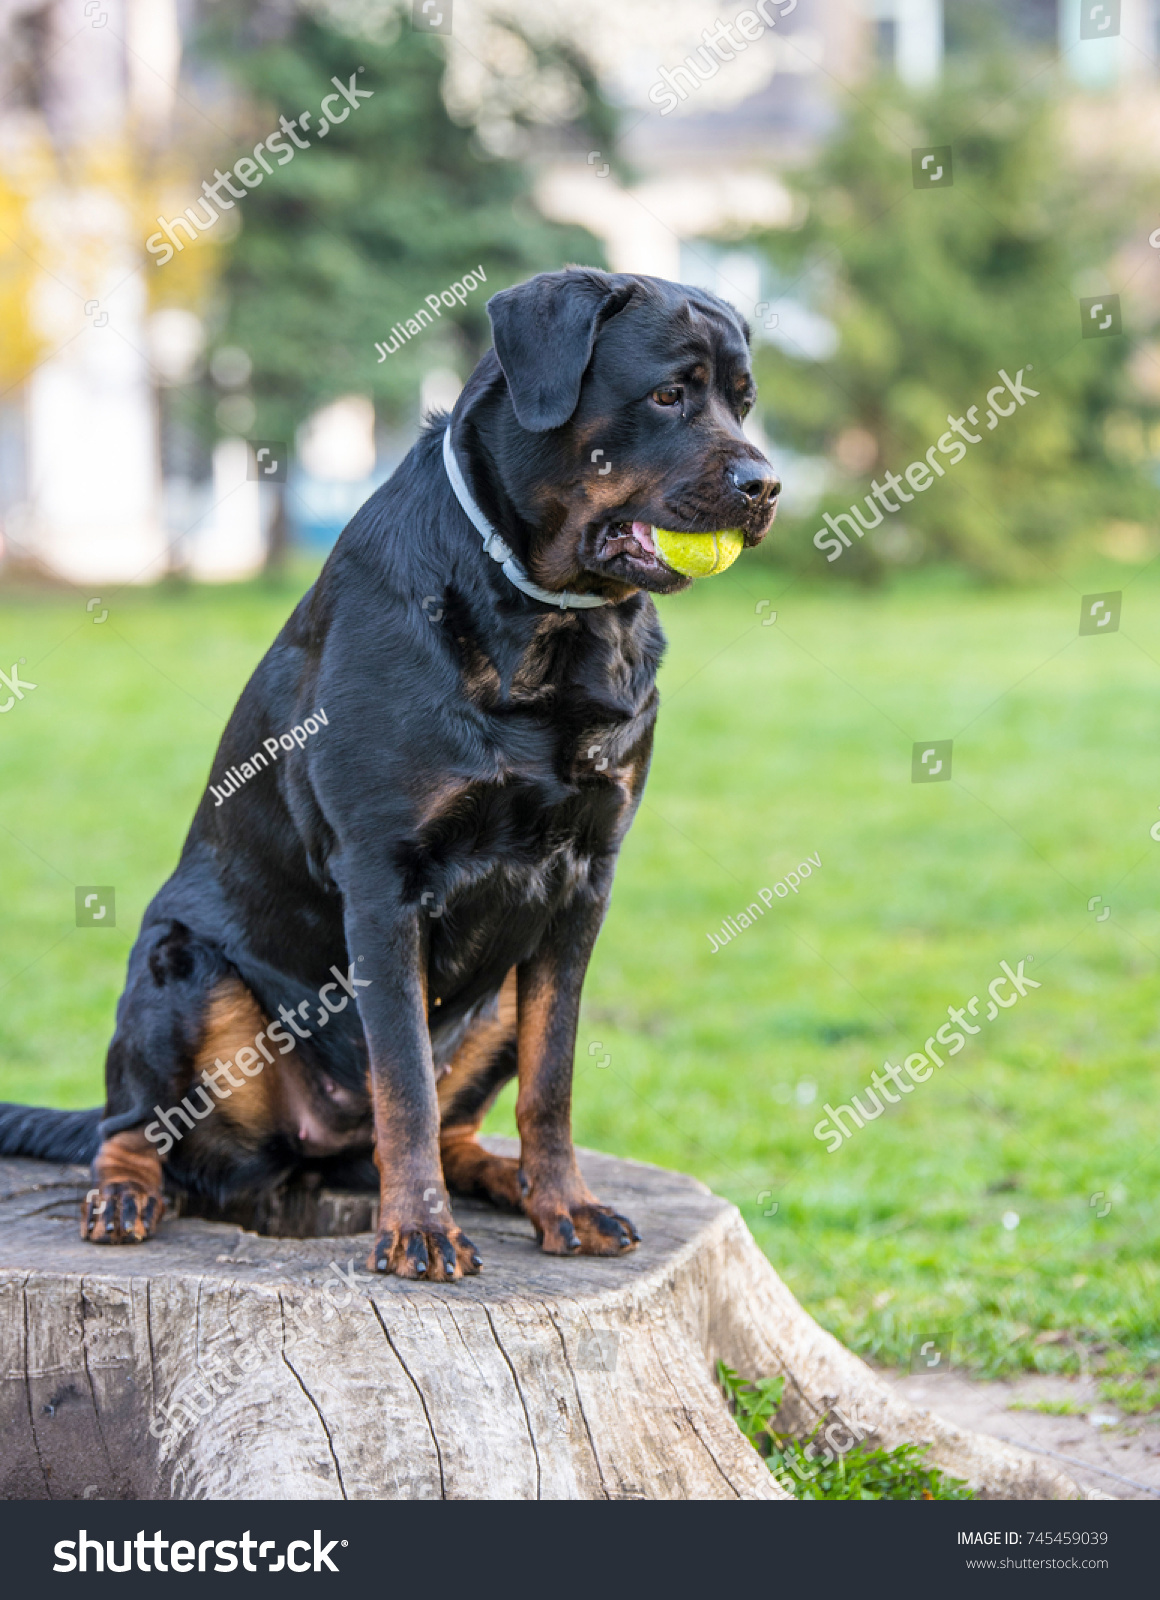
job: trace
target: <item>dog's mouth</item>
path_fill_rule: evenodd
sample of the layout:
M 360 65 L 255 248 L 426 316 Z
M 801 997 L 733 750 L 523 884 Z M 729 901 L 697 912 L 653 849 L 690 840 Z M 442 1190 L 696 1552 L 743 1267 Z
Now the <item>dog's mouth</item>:
M 741 529 L 663 528 L 649 522 L 628 519 L 608 522 L 599 530 L 595 543 L 596 562 L 604 575 L 659 594 L 668 594 L 687 587 L 694 579 L 725 570 L 740 552 L 745 536 Z
M 618 558 L 630 568 L 643 574 L 665 575 L 673 572 L 663 561 L 657 549 L 652 525 L 641 521 L 619 521 L 610 523 L 604 529 L 598 544 L 598 553 L 601 561 L 611 561 Z

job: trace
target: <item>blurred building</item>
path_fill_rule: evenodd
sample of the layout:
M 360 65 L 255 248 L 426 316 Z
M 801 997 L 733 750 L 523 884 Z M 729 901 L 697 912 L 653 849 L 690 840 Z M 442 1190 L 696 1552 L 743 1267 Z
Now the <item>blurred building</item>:
M 144 241 L 163 186 L 181 85 L 182 29 L 193 22 L 193 5 L 172 0 L 0 0 L 0 262 L 7 291 L 0 299 L 0 520 L 7 562 L 83 584 L 154 581 L 179 563 L 206 577 L 237 577 L 260 567 L 264 552 L 263 509 L 242 440 L 222 440 L 208 476 L 166 470 L 162 422 L 165 392 L 189 378 L 202 354 L 203 330 L 192 310 L 151 308 Z
M 765 256 L 743 245 L 748 228 L 794 226 L 794 206 L 783 177 L 811 159 L 859 85 L 875 73 L 893 73 L 912 90 L 934 92 L 955 56 L 979 49 L 979 0 L 776 0 L 757 7 L 708 1 L 642 9 L 635 26 L 648 32 L 646 44 L 624 20 L 608 31 L 585 27 L 610 95 L 624 109 L 622 152 L 637 177 L 621 185 L 599 152 L 579 153 L 562 145 L 545 158 L 538 193 L 544 211 L 562 221 L 581 222 L 602 239 L 613 268 L 677 277 L 717 292 L 746 312 L 756 341 L 768 340 L 805 359 L 826 359 L 837 334 L 813 306 L 810 281 L 789 286 L 777 281 Z M 1152 161 L 1160 134 L 1160 0 L 1121 0 L 1120 6 L 1077 0 L 1003 0 L 996 13 L 1027 80 L 1056 69 L 1077 92 L 1076 137 Z M 824 490 L 826 463 L 798 458 L 786 473 L 787 504 L 804 511 Z M 720 19 L 757 16 L 748 38 L 719 35 Z M 746 425 L 760 444 L 769 444 L 757 412 Z M 787 450 L 776 451 L 787 470 Z
M 208 350 L 194 304 L 151 305 L 144 241 L 163 202 L 182 109 L 198 114 L 204 84 L 191 80 L 182 48 L 206 0 L 0 0 L 0 523 L 6 557 L 77 582 L 152 581 L 177 566 L 207 580 L 237 578 L 257 570 L 282 526 L 282 468 L 268 484 L 246 439 L 255 415 L 245 351 Z M 538 202 L 549 217 L 585 225 L 602 240 L 611 266 L 703 283 L 741 306 L 761 338 L 822 360 L 835 335 L 803 290 L 787 291 L 743 240 L 752 229 L 794 226 L 796 209 L 785 176 L 812 156 L 861 82 L 883 70 L 918 90 L 935 89 L 955 52 L 973 49 L 975 0 L 675 0 L 626 7 L 609 0 L 485 0 L 456 9 L 445 90 L 457 117 L 475 116 L 493 84 L 519 95 L 496 18 L 506 11 L 570 40 L 589 57 L 621 117 L 621 169 L 608 151 L 583 149 L 566 112 L 540 128 L 535 141 L 505 150 L 536 163 Z M 1126 0 L 1100 8 L 1082 0 L 1006 0 L 1000 13 L 1030 76 L 1058 59 L 1091 123 L 1085 137 L 1145 150 L 1159 121 L 1160 0 Z M 352 394 L 306 423 L 289 473 L 288 494 L 300 534 L 327 543 L 406 443 L 378 435 L 368 402 Z M 186 384 L 202 381 L 208 363 L 220 439 L 212 452 L 194 440 L 176 402 Z M 460 377 L 438 365 L 423 381 L 422 399 L 446 401 Z M 505 154 L 502 119 L 479 114 L 479 135 Z M 401 7 L 401 0 L 362 0 L 364 9 Z M 793 481 L 810 483 L 807 463 Z
M 20 294 L 4 297 L 5 384 L 0 494 L 7 553 L 76 580 L 159 576 L 165 552 L 152 381 L 147 350 L 147 298 L 139 228 L 135 221 L 130 146 L 134 137 L 150 143 L 162 135 L 177 85 L 179 42 L 173 0 L 104 0 L 97 6 L 25 0 L 0 0 L 0 149 L 8 268 L 19 274 Z
M 621 24 L 609 36 L 587 29 L 586 38 L 603 40 L 600 64 L 612 96 L 624 109 L 623 155 L 641 175 L 639 181 L 622 189 L 604 167 L 603 154 L 559 150 L 542 178 L 540 193 L 547 210 L 563 219 L 581 221 L 604 240 L 613 266 L 670 275 L 694 258 L 699 240 L 725 240 L 753 225 L 780 226 L 792 223 L 792 206 L 777 176 L 809 160 L 838 117 L 844 102 L 872 72 L 891 71 L 914 90 L 936 90 L 950 54 L 971 48 L 976 35 L 970 24 L 977 0 L 774 0 L 756 8 L 706 3 L 674 7 L 665 20 L 649 7 L 649 48 L 640 48 Z M 1081 0 L 1006 0 L 999 11 L 1013 48 L 1025 57 L 1029 77 L 1058 57 L 1068 78 L 1080 88 L 1140 88 L 1155 102 L 1160 50 L 1160 0 L 1121 0 L 1117 32 L 1081 39 Z M 745 12 L 758 18 L 750 39 L 722 38 L 715 32 L 721 18 Z M 766 287 L 755 282 L 734 285 L 738 293 L 758 304 Z M 1110 18 L 1117 7 L 1094 7 Z M 721 254 L 706 248 L 707 262 Z

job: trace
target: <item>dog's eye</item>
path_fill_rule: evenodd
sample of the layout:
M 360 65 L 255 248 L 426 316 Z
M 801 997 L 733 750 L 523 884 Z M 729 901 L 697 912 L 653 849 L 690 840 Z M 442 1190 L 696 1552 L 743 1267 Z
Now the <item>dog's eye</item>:
M 666 407 L 670 407 L 680 404 L 683 397 L 683 390 L 677 386 L 663 386 L 652 391 L 651 398 L 657 404 Z

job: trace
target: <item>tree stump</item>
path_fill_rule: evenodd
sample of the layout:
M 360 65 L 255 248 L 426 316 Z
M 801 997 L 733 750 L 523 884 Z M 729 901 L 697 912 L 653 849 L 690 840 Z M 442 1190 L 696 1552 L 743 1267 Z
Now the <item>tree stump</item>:
M 485 1257 L 481 1276 L 445 1286 L 372 1277 L 363 1267 L 376 1217 L 373 1196 L 297 1190 L 232 1221 L 169 1215 L 155 1240 L 139 1247 L 94 1247 L 78 1239 L 78 1203 L 89 1182 L 83 1169 L 25 1160 L 0 1161 L 1 1496 L 5 1498 L 248 1499 L 789 1499 L 733 1422 L 713 1376 L 718 1356 L 748 1378 L 784 1373 L 787 1379 L 779 1425 L 804 1437 L 827 1412 L 865 1433 L 870 1444 L 930 1443 L 930 1459 L 992 1498 L 1084 1498 L 1084 1491 L 1043 1460 L 910 1407 L 801 1309 L 756 1245 L 735 1208 L 689 1177 L 584 1151 L 580 1162 L 594 1190 L 636 1220 L 645 1241 L 633 1255 L 617 1259 L 546 1257 L 525 1219 L 460 1199 L 455 1215 Z

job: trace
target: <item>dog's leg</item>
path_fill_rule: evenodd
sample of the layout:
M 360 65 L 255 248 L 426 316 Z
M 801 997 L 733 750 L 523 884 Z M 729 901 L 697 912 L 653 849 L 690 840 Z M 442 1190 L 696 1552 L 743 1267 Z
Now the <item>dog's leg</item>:
M 444 1177 L 450 1188 L 461 1193 L 479 1195 L 501 1207 L 522 1210 L 517 1160 L 489 1153 L 477 1141 L 480 1125 L 502 1087 L 517 1073 L 517 993 L 516 974 L 514 968 L 505 980 L 498 999 L 498 1016 L 480 1019 L 457 1050 L 447 1073 L 438 1080 L 438 1097 L 441 1115 L 440 1147 Z
M 634 1247 L 641 1238 L 632 1222 L 596 1200 L 587 1187 L 577 1165 L 571 1134 L 571 1098 L 574 1050 L 582 984 L 607 902 L 592 895 L 574 903 L 554 923 L 538 952 L 518 970 L 518 1032 L 519 1084 L 517 1118 L 521 1142 L 521 1177 L 524 1207 L 546 1252 L 556 1254 L 618 1254 Z
M 155 1148 L 147 1142 L 141 1129 L 133 1128 L 113 1135 L 104 1141 L 94 1161 L 95 1187 L 89 1191 L 82 1206 L 81 1238 L 95 1243 L 122 1244 L 141 1242 L 150 1237 L 163 1214 L 162 1164 Z
M 356 876 L 355 906 L 348 899 L 347 942 L 354 961 L 351 968 L 369 1053 L 376 1161 L 380 1177 L 379 1232 L 367 1261 L 369 1271 L 444 1281 L 477 1272 L 482 1262 L 474 1246 L 453 1221 L 440 1159 L 439 1112 L 427 1015 L 418 916 L 400 909 L 393 917 L 366 901 L 363 884 L 389 882 L 386 873 L 364 867 Z
M 219 948 L 175 920 L 144 930 L 130 958 L 130 973 L 106 1063 L 107 1117 L 118 1130 L 105 1139 L 93 1163 L 94 1184 L 81 1208 L 81 1237 L 94 1243 L 132 1244 L 150 1237 L 163 1213 L 163 1167 L 177 1187 L 227 1194 L 244 1166 L 252 1182 L 256 1174 L 255 1153 L 273 1128 L 274 1065 L 258 1077 L 229 1074 L 225 1085 L 214 1059 L 231 1058 L 242 1045 L 252 1045 L 266 1025 L 256 1001 L 229 966 Z M 257 1050 L 250 1049 L 251 1058 L 261 1066 Z

